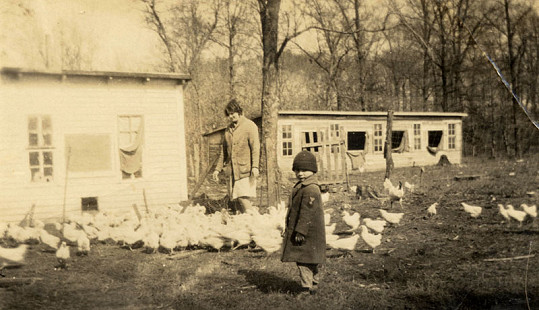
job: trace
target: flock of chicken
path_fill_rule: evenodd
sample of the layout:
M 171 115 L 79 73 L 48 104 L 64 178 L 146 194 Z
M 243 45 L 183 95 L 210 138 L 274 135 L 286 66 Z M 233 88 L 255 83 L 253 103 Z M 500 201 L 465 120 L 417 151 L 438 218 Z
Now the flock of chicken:
M 513 205 L 509 204 L 505 206 L 502 204 L 498 204 L 498 211 L 501 216 L 505 219 L 508 226 L 512 220 L 518 222 L 520 228 L 522 226 L 523 222 L 528 219 L 535 221 L 537 214 L 537 206 L 535 205 L 529 206 L 523 202 L 520 206 L 521 210 L 515 209 Z M 480 217 L 483 208 L 479 206 L 475 206 L 464 202 L 461 203 L 465 212 L 467 212 L 472 218 L 476 218 Z
M 20 244 L 18 248 L 4 248 L 0 246 L 0 274 L 5 266 L 22 263 L 27 247 L 26 243 L 42 243 L 55 252 L 59 263 L 56 267 L 65 269 L 70 258 L 71 248 L 75 248 L 74 252 L 79 255 L 87 255 L 91 249 L 91 240 L 114 243 L 129 249 L 142 248 L 149 253 L 155 253 L 160 249 L 171 254 L 175 251 L 197 247 L 218 250 L 225 248 L 233 249 L 254 244 L 269 254 L 280 250 L 285 226 L 286 209 L 283 202 L 276 207 L 270 207 L 262 215 L 256 207 L 243 214 L 232 215 L 225 211 L 206 214 L 206 207 L 198 205 L 183 207 L 179 205 L 169 205 L 158 207 L 139 217 L 134 213 L 115 215 L 102 212 L 92 215 L 85 213 L 79 216 L 68 217 L 64 224 L 55 223 L 56 233 L 50 233 L 39 220 L 33 220 L 30 226 L 0 223 L 0 238 L 10 238 Z M 332 208 L 325 211 L 326 241 L 327 247 L 349 253 L 356 249 L 360 237 L 373 252 L 382 243 L 382 233 L 386 227 L 398 225 L 405 213 L 392 213 L 380 208 L 380 218 L 361 218 L 360 214 L 351 210 L 351 206 L 345 205 L 339 219 L 348 226 L 345 237 L 334 231 L 339 220 L 331 222 L 331 218 L 335 213 Z M 536 206 L 521 205 L 521 210 L 517 210 L 511 205 L 504 206 L 499 204 L 499 212 L 507 221 L 516 220 L 520 226 L 527 217 L 534 219 L 538 216 Z M 388 178 L 384 182 L 384 189 L 391 203 L 397 201 L 402 204 L 405 189 L 413 192 L 413 186 L 407 183 L 394 186 Z M 482 208 L 462 202 L 463 209 L 475 219 L 480 216 Z M 430 216 L 436 215 L 438 203 L 434 203 L 426 210 Z M 327 201 L 329 193 L 324 193 L 323 200 Z
M 280 250 L 285 226 L 286 209 L 283 202 L 276 207 L 270 207 L 262 215 L 256 207 L 243 214 L 232 215 L 225 211 L 206 214 L 206 207 L 198 205 L 183 207 L 179 205 L 168 205 L 155 208 L 139 218 L 134 212 L 118 215 L 102 212 L 92 215 L 85 213 L 78 216 L 69 216 L 63 224 L 59 223 L 54 224 L 56 232 L 46 229 L 44 223 L 36 219 L 32 220 L 31 225 L 22 226 L 15 224 L 0 224 L 0 237 L 11 239 L 21 245 L 17 248 L 0 248 L 1 271 L 7 265 L 21 263 L 22 258 L 21 253 L 26 252 L 26 243 L 41 243 L 56 253 L 58 263 L 57 268 L 65 268 L 73 251 L 78 255 L 87 255 L 91 249 L 91 241 L 114 243 L 129 249 L 142 248 L 149 253 L 155 253 L 160 249 L 169 253 L 179 250 L 197 247 L 218 250 L 225 248 L 235 249 L 242 246 L 255 245 L 269 254 Z M 390 213 L 382 210 L 381 216 L 386 220 L 365 218 L 361 226 L 360 216 L 357 212 L 351 215 L 347 211 L 343 212 L 342 219 L 350 228 L 351 237 L 342 237 L 335 233 L 336 222 L 330 225 L 330 213 L 325 214 L 326 222 L 327 246 L 338 250 L 353 251 L 360 237 L 373 249 L 381 244 L 381 233 L 387 224 L 397 224 L 402 217 L 403 213 Z

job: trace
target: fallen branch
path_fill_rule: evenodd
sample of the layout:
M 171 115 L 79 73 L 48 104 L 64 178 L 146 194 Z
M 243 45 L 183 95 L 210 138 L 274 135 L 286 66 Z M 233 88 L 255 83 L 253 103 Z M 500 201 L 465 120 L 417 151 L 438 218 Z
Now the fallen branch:
M 489 262 L 496 261 L 510 261 L 514 260 L 525 259 L 535 257 L 535 254 L 530 254 L 532 255 L 516 256 L 514 257 L 498 258 L 485 259 L 483 260 Z
M 192 256 L 197 254 L 201 254 L 202 253 L 207 252 L 207 250 L 199 249 L 201 250 L 188 250 L 180 252 L 179 253 L 168 256 L 167 259 L 171 260 L 176 259 L 180 259 Z
M 43 280 L 43 278 L 31 277 L 27 278 L 0 278 L 0 287 L 8 287 L 14 285 L 19 285 L 32 284 L 36 282 L 36 281 Z

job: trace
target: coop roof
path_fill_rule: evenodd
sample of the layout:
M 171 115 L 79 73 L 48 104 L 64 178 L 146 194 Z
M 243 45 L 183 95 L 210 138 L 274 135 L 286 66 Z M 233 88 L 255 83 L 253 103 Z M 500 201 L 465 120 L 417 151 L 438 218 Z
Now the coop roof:
M 289 118 L 300 119 L 313 118 L 322 119 L 326 118 L 337 119 L 341 119 L 349 117 L 356 118 L 354 117 L 367 119 L 372 118 L 387 117 L 387 111 L 325 111 L 284 110 L 278 112 L 278 116 L 282 118 Z M 449 112 L 394 112 L 394 117 L 399 118 L 438 118 L 442 119 L 455 118 L 463 118 L 469 115 L 467 113 Z M 208 136 L 221 131 L 227 127 L 219 127 L 203 134 L 203 136 Z M 256 122 L 260 120 L 262 116 L 257 116 L 250 119 Z
M 105 71 L 93 71 L 71 70 L 62 70 L 58 71 L 48 70 L 38 70 L 14 67 L 4 67 L 0 69 L 1 76 L 8 76 L 16 78 L 20 78 L 26 76 L 41 76 L 58 77 L 63 79 L 71 77 L 101 77 L 109 79 L 141 79 L 145 81 L 148 81 L 152 79 L 171 80 L 176 80 L 180 84 L 191 80 L 190 76 L 188 75 L 176 73 L 169 73 L 147 72 L 143 73 L 139 72 L 127 72 Z
M 387 116 L 387 111 L 314 111 L 292 110 L 286 111 L 279 111 L 279 116 L 324 116 L 363 116 L 368 117 L 383 116 Z M 461 118 L 467 116 L 467 113 L 449 112 L 397 112 L 392 115 L 402 117 L 445 117 L 443 118 L 452 117 L 457 117 Z

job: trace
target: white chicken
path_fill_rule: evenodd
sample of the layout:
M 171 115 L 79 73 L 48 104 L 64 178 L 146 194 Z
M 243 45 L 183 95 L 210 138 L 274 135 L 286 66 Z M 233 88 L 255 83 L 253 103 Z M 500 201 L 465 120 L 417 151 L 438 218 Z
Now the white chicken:
M 0 238 L 3 238 L 5 234 L 6 233 L 8 228 L 8 224 L 6 223 L 0 222 Z
M 408 191 L 413 192 L 414 192 L 415 189 L 415 185 L 413 184 L 408 183 L 410 182 L 405 181 L 404 185 L 404 189 L 405 187 Z
M 69 246 L 67 246 L 66 241 L 62 242 L 60 246 L 56 252 L 56 257 L 59 264 L 55 267 L 57 268 L 66 269 L 68 266 L 68 262 L 70 258 L 70 253 Z
M 73 222 L 65 224 L 64 225 L 62 231 L 63 237 L 72 243 L 76 243 L 78 239 L 81 232 L 81 230 L 77 229 L 77 224 Z
M 146 252 L 149 253 L 155 253 L 159 247 L 159 243 L 160 237 L 157 233 L 151 230 L 150 230 L 143 236 L 142 240 L 144 244 Z
M 467 212 L 472 218 L 476 218 L 479 217 L 482 211 L 482 207 L 478 206 L 471 205 L 464 202 L 460 202 L 463 207 L 465 212 Z
M 389 196 L 390 206 L 393 207 L 393 202 L 398 201 L 400 206 L 402 207 L 402 202 L 404 194 L 404 190 L 403 187 L 402 182 L 399 181 L 399 186 L 395 187 L 388 178 L 386 178 L 383 185 L 385 190 L 387 191 Z
M 203 247 L 209 247 L 218 251 L 226 245 L 226 239 L 216 234 L 211 234 L 204 237 L 204 238 L 200 240 L 199 245 Z
M 374 253 L 376 247 L 378 247 L 381 243 L 382 235 L 380 234 L 374 234 L 370 233 L 365 225 L 361 225 L 360 230 L 361 237 L 366 244 L 372 249 L 373 253 Z
M 324 213 L 324 219 L 325 225 L 329 225 L 331 220 L 331 214 L 329 213 Z
M 333 242 L 339 239 L 339 235 L 331 234 L 326 233 L 325 237 L 326 239 L 326 244 L 329 248 L 330 247 L 329 245 Z
M 498 208 L 500 215 L 501 215 L 506 219 L 508 224 L 509 224 L 511 218 L 508 213 L 504 206 L 501 204 L 497 204 Z
M 341 238 L 334 240 L 330 239 L 326 239 L 326 243 L 329 247 L 340 251 L 344 251 L 345 252 L 345 256 L 347 255 L 351 255 L 351 253 L 356 247 L 357 243 L 359 239 L 359 235 L 354 233 L 353 235 L 349 237 Z
M 366 218 L 362 221 L 364 221 L 364 226 L 365 226 L 370 229 L 377 233 L 382 233 L 387 223 L 385 220 L 375 220 L 368 218 Z
M 321 197 L 322 201 L 323 204 L 329 201 L 330 197 L 330 196 L 329 192 L 323 192 L 325 193 L 321 193 Z
M 526 204 L 521 204 L 521 207 L 525 213 L 526 212 L 531 218 L 535 219 L 537 216 L 537 206 L 535 205 L 529 206 Z
M 18 266 L 23 265 L 28 246 L 27 244 L 22 244 L 15 248 L 5 248 L 0 245 L 0 276 L 4 276 L 2 273 L 5 267 L 14 266 Z
M 252 238 L 256 245 L 263 249 L 268 255 L 273 253 L 281 249 L 282 243 L 282 238 L 280 232 L 277 230 L 272 230 L 265 233 L 259 232 L 254 232 Z
M 337 223 L 334 223 L 330 225 L 326 225 L 325 227 L 325 231 L 326 235 L 331 234 L 333 234 L 335 230 L 336 226 Z
M 77 243 L 77 254 L 80 255 L 88 255 L 88 254 L 90 251 L 90 241 L 86 234 L 85 233 L 81 231 L 81 233 L 79 233 L 79 236 L 76 243 Z
M 42 229 L 40 232 L 40 241 L 44 244 L 56 250 L 58 248 L 61 241 L 61 239 L 53 235 L 46 231 L 47 230 Z
M 400 222 L 404 215 L 404 213 L 391 213 L 386 211 L 382 209 L 380 209 L 381 216 L 388 222 L 391 224 L 397 225 Z
M 360 223 L 360 214 L 357 212 L 352 213 L 354 214 L 350 214 L 347 210 L 343 210 L 345 211 L 342 211 L 342 218 L 344 222 L 344 223 L 350 227 L 349 231 L 351 231 L 355 230 L 359 227 Z
M 507 207 L 506 207 L 508 215 L 519 222 L 519 227 L 523 226 L 522 225 L 522 223 L 525 219 L 527 215 L 528 214 L 524 211 L 519 210 L 515 210 L 513 206 L 511 205 L 507 205 Z
M 433 216 L 437 214 L 437 210 L 438 202 L 436 202 L 434 203 L 428 207 L 427 212 L 429 216 Z

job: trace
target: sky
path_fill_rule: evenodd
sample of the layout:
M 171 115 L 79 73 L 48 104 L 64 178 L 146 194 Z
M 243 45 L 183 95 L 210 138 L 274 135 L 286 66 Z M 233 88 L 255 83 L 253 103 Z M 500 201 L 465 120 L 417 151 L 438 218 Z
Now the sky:
M 160 61 L 156 60 L 160 42 L 155 33 L 145 27 L 140 1 L 134 0 L 27 0 L 23 1 L 33 12 L 32 19 L 30 23 L 27 18 L 11 15 L 6 18 L 2 18 L 5 24 L 2 26 L 3 32 L 0 38 L 3 42 L 2 46 L 15 46 L 20 48 L 3 50 L 0 60 L 0 66 L 21 67 L 36 67 L 44 60 L 30 58 L 26 55 L 21 55 L 20 50 L 29 50 L 37 48 L 36 41 L 44 39 L 34 32 L 51 35 L 58 27 L 64 27 L 67 32 L 77 32 L 83 35 L 77 40 L 86 41 L 87 49 L 91 50 L 94 70 L 139 71 L 147 71 Z M 49 47 L 53 50 L 58 47 L 59 42 L 50 42 Z
M 43 34 L 52 33 L 61 26 L 68 33 L 80 33 L 80 37 L 72 39 L 76 42 L 81 42 L 81 46 L 92 55 L 92 70 L 131 71 L 153 71 L 160 62 L 160 53 L 162 46 L 156 34 L 146 27 L 141 11 L 144 7 L 140 0 L 1 0 L 0 7 L 0 67 L 13 67 L 38 68 L 44 65 L 44 61 L 35 50 L 44 48 L 38 44 L 43 41 Z M 6 3 L 12 5 L 23 4 L 33 11 L 31 20 L 19 14 L 14 14 L 12 9 Z M 305 34 L 298 38 L 302 45 L 308 45 L 315 37 Z M 49 43 L 50 55 L 54 55 L 54 49 L 58 48 L 60 41 L 52 39 Z M 289 0 L 282 0 L 282 9 L 289 7 Z M 539 11 L 539 1 L 535 1 L 535 6 Z M 375 7 L 379 0 L 370 1 Z M 52 59 L 50 63 L 59 62 L 59 59 Z M 293 48 L 293 44 L 289 44 L 289 48 Z

